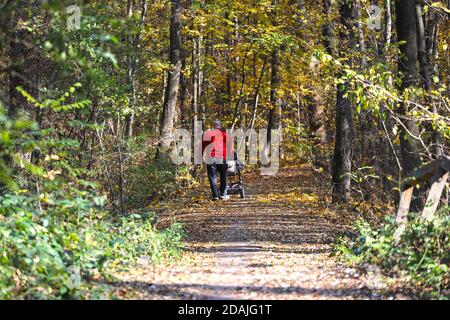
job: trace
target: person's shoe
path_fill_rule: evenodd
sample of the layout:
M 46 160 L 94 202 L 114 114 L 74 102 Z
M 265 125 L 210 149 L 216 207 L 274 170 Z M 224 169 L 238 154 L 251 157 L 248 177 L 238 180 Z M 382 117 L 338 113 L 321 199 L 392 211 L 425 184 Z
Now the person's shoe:
M 213 201 L 217 201 L 221 199 L 219 197 L 215 197 L 214 196 Z
M 225 201 L 230 200 L 230 196 L 228 195 L 224 195 L 226 196 L 222 196 L 221 199 Z

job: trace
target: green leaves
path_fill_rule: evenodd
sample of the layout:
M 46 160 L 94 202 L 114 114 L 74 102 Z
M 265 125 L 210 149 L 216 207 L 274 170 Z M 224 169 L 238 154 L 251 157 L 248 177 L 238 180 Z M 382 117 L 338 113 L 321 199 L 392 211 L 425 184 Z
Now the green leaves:
M 395 241 L 394 236 L 397 226 L 393 218 L 388 216 L 386 223 L 379 229 L 373 229 L 367 222 L 360 220 L 355 224 L 359 236 L 353 239 L 342 238 L 335 247 L 336 251 L 348 260 L 359 263 L 367 262 L 373 264 L 379 265 L 387 272 L 407 270 L 409 282 L 421 289 L 423 295 L 430 295 L 434 298 L 450 298 L 441 295 L 444 289 L 449 289 L 450 283 L 450 272 L 449 268 L 450 258 L 450 226 L 449 207 L 437 214 L 431 221 L 424 221 L 413 215 L 412 219 L 407 225 L 399 243 Z
M 48 137 L 54 130 L 41 131 L 32 123 L 26 120 L 11 121 L 5 114 L 0 108 L 0 179 L 8 188 L 0 194 L 0 299 L 23 298 L 45 299 L 56 298 L 90 298 L 92 294 L 100 293 L 88 279 L 93 276 L 107 276 L 107 270 L 133 263 L 142 256 L 150 257 L 150 261 L 157 262 L 162 260 L 176 258 L 180 253 L 182 234 L 181 226 L 177 224 L 166 230 L 158 231 L 152 224 L 154 213 L 145 212 L 124 217 L 114 222 L 106 218 L 108 213 L 104 211 L 105 197 L 97 193 L 98 183 L 80 178 L 84 170 L 74 165 L 70 158 L 73 154 L 73 148 L 79 146 L 79 141 L 64 138 Z M 43 155 L 38 163 L 31 162 L 22 156 L 25 149 L 30 150 L 39 149 Z M 20 175 L 13 175 L 10 168 L 12 163 L 17 170 L 23 170 Z M 30 129 L 39 136 L 46 137 L 41 140 L 35 140 L 29 133 Z M 26 176 L 28 180 L 23 186 L 18 177 Z M 80 85 L 76 84 L 68 90 L 73 93 Z M 84 126 L 84 122 L 76 122 L 72 125 Z M 63 111 L 52 106 L 53 111 Z
M 180 224 L 174 223 L 168 228 L 162 231 L 157 231 L 151 222 L 153 213 L 149 216 L 147 212 L 142 214 L 132 214 L 126 217 L 121 218 L 119 223 L 112 227 L 114 231 L 111 241 L 112 256 L 120 266 L 122 268 L 128 264 L 136 262 L 139 258 L 144 257 L 148 258 L 151 262 L 156 263 L 164 260 L 178 258 L 181 252 L 180 250 L 183 246 L 181 241 L 184 236 L 184 232 Z
M 70 98 L 74 94 L 78 88 L 81 88 L 81 83 L 77 82 L 68 89 L 60 98 L 56 99 L 46 99 L 40 102 L 33 97 L 21 87 L 16 87 L 17 91 L 21 93 L 24 98 L 26 98 L 28 102 L 32 104 L 36 107 L 41 109 L 45 109 L 49 108 L 56 112 L 62 111 L 67 112 L 86 108 L 88 106 L 93 102 L 87 99 L 67 104 L 65 104 L 66 100 Z

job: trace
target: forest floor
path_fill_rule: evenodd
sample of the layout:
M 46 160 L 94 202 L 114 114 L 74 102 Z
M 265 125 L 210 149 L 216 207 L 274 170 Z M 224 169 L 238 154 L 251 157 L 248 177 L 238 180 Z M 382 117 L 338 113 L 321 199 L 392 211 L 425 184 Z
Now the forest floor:
M 120 298 L 159 299 L 408 299 L 407 293 L 402 293 L 401 285 L 398 281 L 384 277 L 375 269 L 367 271 L 345 265 L 332 255 L 332 242 L 340 235 L 350 231 L 354 221 L 360 214 L 343 208 L 327 206 L 329 191 L 324 175 L 307 165 L 282 168 L 276 176 L 261 176 L 255 173 L 245 175 L 246 199 L 233 195 L 230 201 L 213 202 L 208 200 L 209 191 L 206 185 L 197 191 L 197 196 L 185 197 L 170 204 L 159 217 L 157 225 L 162 228 L 168 226 L 173 221 L 181 222 L 187 234 L 185 252 L 180 260 L 163 265 L 154 265 L 142 263 L 134 269 L 117 275 L 117 294 Z

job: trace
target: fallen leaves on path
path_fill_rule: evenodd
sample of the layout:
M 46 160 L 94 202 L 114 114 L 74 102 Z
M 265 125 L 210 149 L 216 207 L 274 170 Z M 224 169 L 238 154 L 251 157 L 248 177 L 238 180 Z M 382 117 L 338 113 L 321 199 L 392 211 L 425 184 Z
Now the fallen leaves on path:
M 400 298 L 394 285 L 387 286 L 378 271 L 366 273 L 343 265 L 332 256 L 330 245 L 336 237 L 350 230 L 355 215 L 345 209 L 341 210 L 325 205 L 327 195 L 318 173 L 307 166 L 284 168 L 276 177 L 262 177 L 252 173 L 245 177 L 248 196 L 244 200 L 234 196 L 231 201 L 212 202 L 207 200 L 208 192 L 207 187 L 193 198 L 180 199 L 162 214 L 158 222 L 159 229 L 165 227 L 174 221 L 181 222 L 187 233 L 187 250 L 182 259 L 170 265 L 158 266 L 143 264 L 128 272 L 119 274 L 118 293 L 122 298 L 135 297 L 146 299 L 355 299 Z

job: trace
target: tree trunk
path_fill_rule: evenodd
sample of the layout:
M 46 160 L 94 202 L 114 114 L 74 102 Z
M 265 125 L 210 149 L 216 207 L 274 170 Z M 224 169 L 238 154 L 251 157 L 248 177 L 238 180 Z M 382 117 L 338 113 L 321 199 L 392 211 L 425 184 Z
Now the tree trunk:
M 136 97 L 136 89 L 135 85 L 134 76 L 132 50 L 132 46 L 133 38 L 130 33 L 128 41 L 128 45 L 130 46 L 130 52 L 127 63 L 127 68 L 128 82 L 130 93 L 130 107 L 131 111 L 125 116 L 125 138 L 132 138 L 132 130 L 134 122 L 134 109 Z M 133 14 L 133 10 L 134 2 L 133 0 L 127 0 L 127 16 L 128 22 L 132 18 Z
M 324 14 L 326 21 L 322 27 L 322 41 L 327 53 L 330 55 L 335 55 L 335 36 L 333 23 L 330 21 L 330 17 L 332 8 L 332 0 L 323 0 L 322 7 L 322 13 Z M 320 109 L 319 105 L 321 103 L 322 98 L 319 91 L 314 98 L 315 102 L 315 108 Z M 324 141 L 328 141 L 329 137 L 325 129 L 324 132 Z M 320 110 L 314 110 L 314 113 L 316 113 L 316 118 L 319 113 L 320 115 Z
M 197 45 L 197 51 L 196 49 L 197 57 L 197 68 L 198 74 L 197 78 L 198 84 L 197 83 L 198 104 L 200 108 L 200 119 L 204 126 L 205 118 L 206 118 L 205 111 L 205 106 L 203 98 L 203 92 L 204 76 L 202 58 L 203 60 L 203 41 L 202 30 L 200 30 L 200 34 L 198 38 Z
M 417 16 L 415 2 L 417 0 L 396 0 L 396 17 L 397 41 L 401 43 L 399 46 L 400 52 L 398 60 L 398 69 L 402 76 L 399 89 L 402 94 L 411 87 L 417 86 L 418 82 L 418 57 Z M 403 126 L 400 127 L 400 146 L 402 158 L 402 165 L 405 176 L 420 166 L 419 147 L 419 141 L 411 135 L 419 136 L 419 129 L 417 121 L 408 116 L 408 105 L 405 103 L 400 103 L 398 107 L 398 113 L 402 118 Z M 410 207 L 412 211 L 418 211 L 422 206 L 422 202 L 417 196 L 412 202 Z
M 233 130 L 237 122 L 241 112 L 241 107 L 243 98 L 243 94 L 245 90 L 246 82 L 246 73 L 245 68 L 247 59 L 248 51 L 246 51 L 244 56 L 242 60 L 240 73 L 241 75 L 241 80 L 240 87 L 237 92 L 237 98 L 235 104 L 234 117 L 233 122 L 231 128 L 231 130 Z
M 26 102 L 25 98 L 15 89 L 19 86 L 26 90 L 24 87 L 24 83 L 22 79 L 23 75 L 23 55 L 25 51 L 23 42 L 23 38 L 24 30 L 19 30 L 14 32 L 13 36 L 10 42 L 10 48 L 11 66 L 9 76 L 9 97 L 8 116 L 12 118 L 16 117 L 19 109 L 24 106 Z
M 186 60 L 186 53 L 184 49 L 182 51 L 182 71 L 180 77 L 181 92 L 180 95 L 180 114 L 181 120 L 180 118 L 181 125 L 184 129 L 185 128 L 189 126 L 188 121 L 188 117 L 186 105 L 186 101 L 188 93 L 188 82 L 185 74 Z
M 141 30 L 147 15 L 147 10 L 148 4 L 147 0 L 141 0 L 141 16 L 139 24 L 139 29 L 137 33 L 134 37 L 131 34 L 129 38 L 130 51 L 127 65 L 128 71 L 128 78 L 130 90 L 130 111 L 127 115 L 125 121 L 125 137 L 130 138 L 133 136 L 133 128 L 134 124 L 137 95 L 136 82 L 136 77 L 137 69 L 139 64 L 140 56 L 139 47 L 142 35 L 142 31 Z M 131 19 L 133 15 L 133 1 L 128 0 L 127 9 L 127 18 Z
M 160 136 L 161 140 L 158 154 L 160 155 L 165 154 L 170 145 L 172 134 L 174 127 L 174 123 L 176 116 L 176 105 L 177 101 L 181 70 L 182 61 L 181 60 L 181 11 L 180 0 L 171 0 L 171 7 L 170 32 L 170 61 L 171 67 L 166 88 L 160 127 Z
M 325 105 L 322 93 L 319 87 L 312 88 L 314 93 L 308 99 L 308 111 L 309 135 L 313 142 L 313 158 L 314 165 L 320 167 L 325 166 L 323 159 L 323 154 L 321 148 L 322 145 L 327 142 L 327 136 L 324 124 Z M 332 45 L 331 44 L 333 40 L 333 32 L 331 23 L 327 21 L 322 27 L 323 44 L 329 54 L 333 53 Z M 331 11 L 331 1 L 323 1 L 323 12 L 326 19 Z M 312 61 L 310 64 L 310 68 L 315 76 L 320 76 L 317 62 Z M 305 9 L 304 5 L 304 1 L 299 1 L 298 4 L 299 11 L 303 13 Z M 297 113 L 299 113 L 300 104 L 298 96 L 297 101 Z M 300 16 L 299 20 L 303 22 L 302 18 Z M 300 122 L 298 125 L 300 131 Z M 298 117 L 298 122 L 301 120 Z
M 417 34 L 417 48 L 418 58 L 420 70 L 421 79 L 424 87 L 426 91 L 429 91 L 431 87 L 431 81 L 428 62 L 427 55 L 426 41 L 425 34 L 425 29 L 422 12 L 422 1 L 416 0 L 416 12 Z
M 322 28 L 323 39 L 325 48 L 328 54 L 333 55 L 335 50 L 335 42 L 334 37 L 333 24 L 332 22 L 327 20 L 324 24 Z M 331 14 L 332 5 L 332 1 L 330 0 L 323 0 L 323 14 L 328 20 Z
M 15 11 L 11 21 L 8 24 L 10 29 L 8 33 L 9 43 L 9 55 L 10 59 L 9 78 L 9 95 L 8 114 L 11 118 L 15 118 L 18 114 L 20 110 L 26 110 L 29 104 L 27 101 L 17 89 L 17 87 L 20 87 L 30 94 L 33 94 L 32 89 L 32 82 L 29 80 L 28 73 L 31 72 L 29 64 L 30 45 L 32 44 L 31 35 L 27 29 L 21 27 L 19 21 L 28 19 L 25 10 L 24 5 L 19 4 Z
M 192 52 L 191 57 L 192 61 L 191 82 L 192 91 L 191 96 L 191 127 L 192 133 L 194 129 L 194 125 L 198 119 L 198 71 L 197 56 L 196 52 L 197 50 L 196 39 L 193 40 L 192 48 Z
M 350 175 L 351 171 L 352 147 L 353 135 L 353 112 L 351 102 L 346 98 L 344 96 L 347 90 L 347 84 L 337 89 L 336 116 L 336 130 L 335 145 L 333 161 L 333 171 L 332 175 L 333 179 L 333 201 L 338 202 L 346 202 L 350 199 L 351 193 L 351 179 Z
M 404 43 L 399 46 L 400 50 L 400 55 L 398 61 L 398 69 L 403 75 L 400 86 L 400 90 L 402 93 L 409 88 L 417 85 L 418 76 L 417 63 L 418 59 L 417 36 L 417 28 L 415 0 L 396 0 L 396 16 L 397 40 Z M 411 136 L 408 131 L 417 136 L 419 135 L 419 130 L 416 120 L 405 119 L 404 124 L 406 128 L 400 127 L 400 143 L 403 168 L 406 174 L 410 173 L 420 165 L 418 141 Z M 403 103 L 401 103 L 398 110 L 400 115 L 406 116 L 409 107 Z
M 355 158 L 361 160 L 357 165 L 365 164 L 366 159 L 371 159 L 372 155 L 375 150 L 374 140 L 376 136 L 376 128 L 374 125 L 373 113 L 361 108 L 358 114 L 359 137 L 355 147 Z M 363 27 L 362 19 L 363 19 L 361 4 L 358 0 L 355 5 L 356 15 L 356 27 L 358 35 L 358 49 L 360 56 L 359 66 L 355 69 L 363 71 L 366 67 L 367 69 L 368 62 L 366 58 L 367 54 L 366 49 L 366 42 Z M 378 52 L 378 44 L 375 37 L 374 42 L 371 42 L 373 47 L 373 52 Z M 374 5 L 374 0 L 370 2 Z
M 310 134 L 314 142 L 317 147 L 327 142 L 327 138 L 324 123 L 325 104 L 320 92 L 317 92 L 312 98 L 312 102 L 308 111 L 309 121 L 309 126 Z
M 259 100 L 260 93 L 260 89 L 262 84 L 262 81 L 264 76 L 267 59 L 264 59 L 263 63 L 258 80 L 257 84 L 255 86 L 255 90 L 253 102 L 252 116 L 249 127 L 250 129 L 254 129 L 254 125 L 256 120 L 258 104 Z
M 225 116 L 229 114 L 229 108 L 225 108 L 225 104 L 227 106 L 231 105 L 232 101 L 232 85 L 234 74 L 233 76 L 232 67 L 232 60 L 231 56 L 233 41 L 232 41 L 230 32 L 227 31 L 225 35 L 225 44 L 227 45 L 226 56 L 225 55 L 226 67 L 227 71 L 226 72 L 226 99 L 224 104 L 224 108 L 222 110 L 222 116 Z M 229 12 L 227 11 L 226 15 L 226 19 L 229 20 Z
M 351 193 L 351 180 L 352 146 L 354 131 L 353 108 L 350 100 L 345 97 L 349 87 L 348 83 L 338 85 L 336 105 L 336 128 L 332 178 L 333 184 L 333 201 L 338 202 L 346 202 L 350 199 Z M 347 46 L 351 49 L 355 44 L 355 36 L 353 28 L 353 22 L 356 15 L 355 5 L 348 1 L 343 1 L 340 6 L 341 23 L 344 29 L 340 33 L 340 38 L 342 42 L 341 47 Z M 351 60 L 347 60 L 347 64 L 351 64 Z
M 431 83 L 430 66 L 428 58 L 427 38 L 423 16 L 422 11 L 423 1 L 417 0 L 416 3 L 417 34 L 418 56 L 419 65 L 420 69 L 421 81 L 426 92 L 429 93 L 431 89 Z M 434 149 L 433 156 L 436 158 L 443 154 L 443 150 L 441 138 L 439 131 L 436 129 L 432 129 L 431 123 L 429 126 L 432 132 L 432 136 Z M 426 97 L 428 104 L 432 104 L 432 111 L 437 114 L 437 110 L 436 106 L 430 98 Z M 431 26 L 428 31 L 434 32 L 436 26 Z M 435 24 L 435 20 L 433 19 L 428 23 L 432 25 Z M 431 48 L 433 46 L 433 42 L 428 44 Z M 428 38 L 428 39 L 432 37 L 432 33 Z
M 390 45 L 392 36 L 392 12 L 391 8 L 392 8 L 391 4 L 391 0 L 385 0 L 385 15 L 384 36 L 384 48 L 386 52 L 387 47 Z
M 268 113 L 267 136 L 267 147 L 264 153 L 268 154 L 270 147 L 269 147 L 271 140 L 271 129 L 277 129 L 277 124 L 276 126 L 277 121 L 276 116 L 279 111 L 280 107 L 280 99 L 278 96 L 277 91 L 279 87 L 280 83 L 279 70 L 279 52 L 277 48 L 272 54 L 271 61 L 271 79 L 270 84 L 271 88 L 270 93 L 270 108 Z
M 314 165 L 318 167 L 326 167 L 326 162 L 323 151 L 323 147 L 327 142 L 327 134 L 325 128 L 325 102 L 323 98 L 323 92 L 318 86 L 312 89 L 314 93 L 308 98 L 308 112 L 309 134 L 313 146 L 312 153 Z M 318 64 L 311 62 L 309 67 L 317 78 L 319 75 Z M 299 112 L 300 104 L 298 96 L 297 101 L 297 113 Z M 300 133 L 300 116 L 297 120 Z
M 21 110 L 25 110 L 28 103 L 21 93 L 17 91 L 17 87 L 21 87 L 27 92 L 31 94 L 31 82 L 26 77 L 29 71 L 26 62 L 29 40 L 29 32 L 25 29 L 21 28 L 19 21 L 28 19 L 24 15 L 24 10 L 23 6 L 19 1 L 16 8 L 11 10 L 11 18 L 6 24 L 7 39 L 9 46 L 9 52 L 8 53 L 10 61 L 8 79 L 9 77 L 8 90 L 9 100 L 7 106 L 7 115 L 12 119 L 17 118 Z M 13 169 L 13 160 L 10 154 L 2 152 L 0 152 L 1 159 L 5 165 L 10 168 L 5 168 L 6 170 Z M 0 179 L 0 195 L 6 190 L 6 186 Z M 0 169 L 4 169 L 2 165 Z
M 366 55 L 366 42 L 364 34 L 363 25 L 362 20 L 361 5 L 358 1 L 355 5 L 356 15 L 356 22 L 358 34 L 358 39 L 359 51 L 361 54 L 361 60 L 360 62 L 362 67 L 365 68 L 367 64 Z

